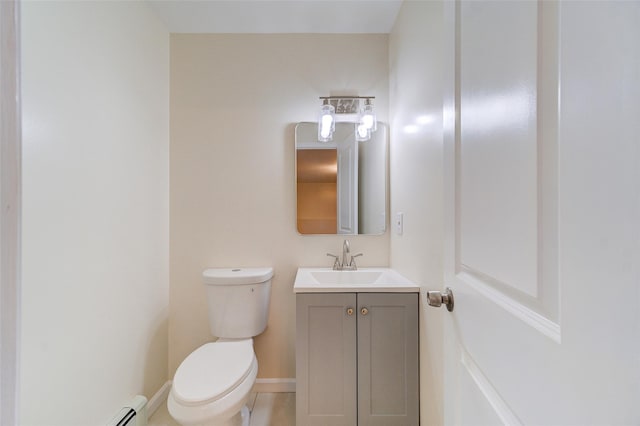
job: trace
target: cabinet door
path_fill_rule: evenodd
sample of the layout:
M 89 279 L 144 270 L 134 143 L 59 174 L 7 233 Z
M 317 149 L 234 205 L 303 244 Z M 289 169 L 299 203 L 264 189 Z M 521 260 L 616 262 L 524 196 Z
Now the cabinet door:
M 419 422 L 418 331 L 418 294 L 375 293 L 360 293 L 358 300 L 358 426 L 417 426 Z M 365 315 L 362 311 L 363 307 L 367 310 Z
M 296 402 L 296 424 L 303 426 L 353 426 L 357 424 L 356 382 L 357 378 L 356 353 L 356 294 L 297 294 L 296 299 L 296 372 L 297 379 Z M 347 312 L 347 308 L 353 308 L 354 312 L 351 316 Z

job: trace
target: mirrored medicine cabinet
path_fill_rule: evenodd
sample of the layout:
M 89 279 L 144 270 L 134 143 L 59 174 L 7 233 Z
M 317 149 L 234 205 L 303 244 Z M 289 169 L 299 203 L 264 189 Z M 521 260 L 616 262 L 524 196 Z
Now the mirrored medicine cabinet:
M 297 229 L 300 234 L 342 234 L 346 235 L 365 234 L 379 235 L 385 233 L 387 220 L 388 142 L 388 131 L 387 126 L 379 122 L 370 140 L 357 142 L 355 132 L 355 123 L 337 122 L 332 141 L 319 143 L 317 122 L 301 122 L 295 126 L 295 147 L 296 157 L 295 166 L 297 201 Z

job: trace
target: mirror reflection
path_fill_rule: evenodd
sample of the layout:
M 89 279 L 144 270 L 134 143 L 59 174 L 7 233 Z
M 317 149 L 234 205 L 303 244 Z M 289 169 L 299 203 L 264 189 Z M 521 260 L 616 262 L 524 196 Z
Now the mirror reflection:
M 297 230 L 302 234 L 383 234 L 386 229 L 387 143 L 387 127 L 382 123 L 378 123 L 377 130 L 368 141 L 356 142 L 355 123 L 337 123 L 332 142 L 318 142 L 317 123 L 303 122 L 296 125 L 295 132 L 297 208 Z

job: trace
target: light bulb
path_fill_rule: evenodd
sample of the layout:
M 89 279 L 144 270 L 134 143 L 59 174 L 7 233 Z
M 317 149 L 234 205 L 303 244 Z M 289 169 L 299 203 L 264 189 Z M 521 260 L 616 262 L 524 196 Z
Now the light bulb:
M 374 128 L 373 127 L 374 122 L 373 120 L 373 116 L 369 115 L 364 115 L 362 119 L 362 124 L 368 129 Z
M 356 125 L 356 140 L 359 141 L 365 141 L 369 140 L 371 136 L 370 129 L 366 127 L 367 126 L 361 123 Z
M 327 102 L 329 100 L 325 100 L 320 112 L 320 116 L 318 122 L 318 140 L 321 142 L 327 142 L 332 140 L 332 136 L 335 129 L 335 120 L 334 118 L 335 108 Z
M 371 132 L 375 132 L 377 129 L 377 125 L 376 116 L 370 99 L 366 99 L 365 104 L 361 112 L 361 120 L 360 118 L 361 123 L 367 127 Z
M 330 115 L 323 115 L 321 119 L 321 125 L 320 134 L 322 138 L 326 138 L 330 137 L 331 133 L 331 129 L 333 121 L 333 117 Z

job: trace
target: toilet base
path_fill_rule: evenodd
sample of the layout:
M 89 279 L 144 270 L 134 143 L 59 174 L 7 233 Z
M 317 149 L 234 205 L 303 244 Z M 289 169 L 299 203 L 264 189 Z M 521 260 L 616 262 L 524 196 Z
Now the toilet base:
M 249 426 L 250 422 L 250 410 L 245 404 L 240 411 L 230 418 L 222 421 L 215 421 L 203 423 L 198 423 L 193 426 Z
M 215 423 L 204 425 L 202 426 L 249 426 L 250 422 L 250 409 L 245 404 L 240 411 L 232 417 L 222 422 Z
M 249 408 L 245 405 L 244 405 L 239 413 L 235 416 L 234 417 L 236 418 L 236 422 L 228 426 L 249 426 L 250 422 L 250 413 Z

